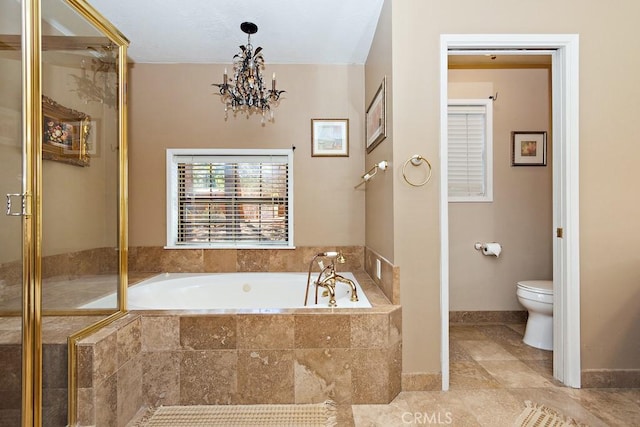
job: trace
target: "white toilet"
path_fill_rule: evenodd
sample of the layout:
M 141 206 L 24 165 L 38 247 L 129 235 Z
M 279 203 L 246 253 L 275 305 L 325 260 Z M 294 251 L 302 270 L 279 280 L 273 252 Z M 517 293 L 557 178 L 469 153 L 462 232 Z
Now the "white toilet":
M 518 300 L 528 311 L 528 318 L 523 342 L 530 346 L 545 350 L 553 350 L 553 281 L 549 280 L 533 280 L 531 281 L 521 281 L 517 283 L 517 296 Z

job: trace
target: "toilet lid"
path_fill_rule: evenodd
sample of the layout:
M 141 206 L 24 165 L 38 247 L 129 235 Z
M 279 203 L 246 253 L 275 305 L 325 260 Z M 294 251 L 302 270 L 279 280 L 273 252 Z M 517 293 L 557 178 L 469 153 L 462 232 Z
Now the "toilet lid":
M 553 294 L 553 280 L 532 280 L 530 281 L 524 281 L 518 282 L 518 287 L 536 292 L 543 294 L 549 294 L 549 295 Z

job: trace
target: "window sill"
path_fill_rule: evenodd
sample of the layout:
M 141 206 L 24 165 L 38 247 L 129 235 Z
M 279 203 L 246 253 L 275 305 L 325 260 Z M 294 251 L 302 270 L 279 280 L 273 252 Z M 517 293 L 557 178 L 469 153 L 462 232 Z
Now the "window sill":
M 245 245 L 232 246 L 206 245 L 168 245 L 164 246 L 164 249 L 197 249 L 220 250 L 246 249 L 257 250 L 271 250 L 275 249 L 280 250 L 292 250 L 296 248 L 295 246 L 267 246 Z

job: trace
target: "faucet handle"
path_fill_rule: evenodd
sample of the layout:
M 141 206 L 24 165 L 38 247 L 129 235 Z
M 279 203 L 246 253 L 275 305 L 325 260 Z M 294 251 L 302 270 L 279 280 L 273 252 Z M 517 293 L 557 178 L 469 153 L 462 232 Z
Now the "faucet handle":
M 336 258 L 336 261 L 340 264 L 344 264 L 346 261 L 346 259 L 342 253 L 343 252 L 339 252 Z

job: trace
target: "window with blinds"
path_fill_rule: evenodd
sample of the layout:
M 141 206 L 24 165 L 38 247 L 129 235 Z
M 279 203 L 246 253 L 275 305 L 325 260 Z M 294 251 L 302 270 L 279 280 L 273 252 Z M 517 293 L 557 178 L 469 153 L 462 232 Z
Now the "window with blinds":
M 293 247 L 292 205 L 292 150 L 192 150 L 187 153 L 182 150 L 168 150 L 167 155 L 169 175 L 167 181 L 170 186 L 169 193 L 170 206 L 168 230 L 168 247 L 216 247 L 221 248 L 234 247 Z
M 479 100 L 450 100 L 448 108 L 448 193 L 450 202 L 492 202 L 492 101 L 488 99 Z

